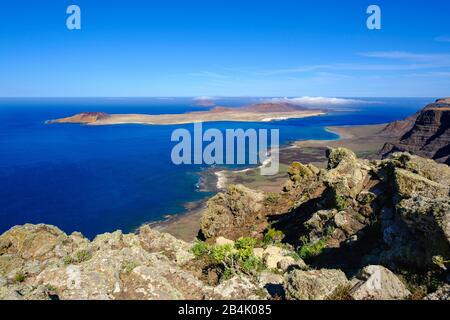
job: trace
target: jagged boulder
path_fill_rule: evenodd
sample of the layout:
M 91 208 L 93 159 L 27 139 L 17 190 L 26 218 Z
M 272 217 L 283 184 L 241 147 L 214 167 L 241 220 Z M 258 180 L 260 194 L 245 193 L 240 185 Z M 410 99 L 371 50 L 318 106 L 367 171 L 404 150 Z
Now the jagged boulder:
M 404 198 L 408 198 L 419 195 L 430 198 L 441 197 L 445 197 L 449 195 L 449 186 L 442 184 L 436 182 L 428 179 L 420 175 L 404 169 L 396 168 L 394 175 L 394 181 L 397 192 L 399 197 Z
M 338 148 L 336 149 L 329 149 L 328 154 L 328 170 L 324 179 L 337 196 L 356 198 L 359 193 L 363 190 L 364 186 L 368 181 L 371 168 L 368 162 L 362 160 L 358 160 L 353 152 L 344 148 Z
M 225 281 L 218 286 L 214 288 L 213 292 L 221 299 L 231 300 L 229 299 L 238 300 L 257 300 L 263 297 L 258 296 L 259 288 L 248 278 L 244 276 L 236 276 L 231 279 Z
M 231 240 L 235 240 L 241 237 L 250 235 L 256 231 L 255 229 L 263 222 L 262 219 L 265 216 L 260 212 L 263 207 L 262 204 L 264 197 L 262 193 L 254 191 L 241 185 L 230 185 L 225 193 L 219 193 L 208 201 L 206 210 L 203 213 L 201 219 L 201 230 L 203 234 L 207 239 L 222 236 Z M 262 224 L 261 229 L 266 227 Z
M 325 300 L 332 297 L 337 290 L 348 285 L 348 280 L 345 274 L 339 270 L 334 270 L 323 269 L 319 270 L 304 271 L 300 270 L 294 270 L 287 274 L 284 287 L 287 299 L 294 300 Z
M 190 251 L 191 245 L 187 243 L 176 238 L 169 234 L 160 232 L 153 229 L 148 226 L 144 226 L 139 229 L 139 236 L 140 244 L 143 248 L 149 252 L 157 252 L 162 253 L 170 259 L 175 262 L 179 264 L 183 264 L 194 258 L 194 256 Z
M 404 299 L 411 294 L 404 284 L 389 270 L 381 266 L 372 265 L 364 268 L 352 281 L 353 287 L 350 291 L 350 296 L 356 300 L 391 300 Z

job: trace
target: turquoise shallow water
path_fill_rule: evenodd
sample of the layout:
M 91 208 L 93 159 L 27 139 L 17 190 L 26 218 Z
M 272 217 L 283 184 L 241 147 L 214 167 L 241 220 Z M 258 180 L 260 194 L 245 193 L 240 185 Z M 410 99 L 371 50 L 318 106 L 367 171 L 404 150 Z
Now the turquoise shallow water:
M 170 158 L 171 149 L 176 144 L 170 141 L 170 135 L 175 128 L 184 127 L 192 131 L 193 125 L 173 126 L 151 126 L 131 125 L 96 127 L 73 125 L 46 125 L 45 120 L 62 117 L 85 111 L 102 111 L 110 113 L 180 113 L 203 109 L 193 105 L 192 99 L 0 99 L 0 233 L 17 224 L 32 223 L 54 224 L 67 232 L 80 231 L 90 238 L 100 233 L 119 229 L 131 231 L 142 223 L 161 219 L 164 215 L 182 212 L 184 203 L 201 199 L 210 194 L 198 191 L 199 172 L 204 166 L 174 166 Z M 237 128 L 272 128 L 280 130 L 280 140 L 282 144 L 301 139 L 334 139 L 335 135 L 324 130 L 324 126 L 384 123 L 402 118 L 413 113 L 427 103 L 434 99 L 366 99 L 364 103 L 353 105 L 321 117 L 281 121 L 270 123 L 231 123 L 225 122 L 204 124 L 204 129 L 217 128 L 221 130 Z M 223 99 L 222 105 L 239 105 L 254 102 L 255 99 Z

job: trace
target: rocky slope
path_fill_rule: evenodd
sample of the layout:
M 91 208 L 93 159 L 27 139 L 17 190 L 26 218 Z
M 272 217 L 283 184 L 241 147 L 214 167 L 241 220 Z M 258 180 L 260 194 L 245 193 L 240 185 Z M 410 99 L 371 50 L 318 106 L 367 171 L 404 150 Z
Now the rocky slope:
M 401 138 L 397 141 L 385 144 L 381 152 L 385 156 L 395 152 L 408 152 L 433 159 L 450 165 L 450 98 L 438 100 L 434 103 L 427 106 L 417 114 L 406 119 L 389 125 L 381 133 L 394 132 L 401 135 Z
M 200 223 L 205 242 L 188 243 L 145 226 L 133 234 L 115 233 L 100 235 L 91 242 L 78 233 L 67 235 L 55 227 L 44 225 L 17 226 L 0 236 L 0 299 L 359 299 L 449 299 L 448 266 L 450 254 L 450 167 L 406 153 L 394 154 L 390 159 L 379 161 L 358 160 L 354 153 L 346 149 L 335 149 L 328 152 L 328 169 L 319 169 L 311 165 L 293 164 L 289 171 L 289 178 L 282 192 L 265 194 L 240 186 L 232 186 L 209 201 Z

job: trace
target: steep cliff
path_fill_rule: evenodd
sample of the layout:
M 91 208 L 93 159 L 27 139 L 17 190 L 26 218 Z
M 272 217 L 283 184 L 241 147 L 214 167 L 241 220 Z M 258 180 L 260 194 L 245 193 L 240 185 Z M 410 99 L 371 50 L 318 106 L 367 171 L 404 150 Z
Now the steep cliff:
M 434 103 L 427 106 L 416 115 L 402 121 L 388 125 L 382 132 L 396 132 L 400 133 L 404 132 L 399 140 L 386 144 L 383 148 L 381 152 L 384 156 L 397 152 L 408 152 L 439 161 L 450 165 L 450 98 L 438 100 Z

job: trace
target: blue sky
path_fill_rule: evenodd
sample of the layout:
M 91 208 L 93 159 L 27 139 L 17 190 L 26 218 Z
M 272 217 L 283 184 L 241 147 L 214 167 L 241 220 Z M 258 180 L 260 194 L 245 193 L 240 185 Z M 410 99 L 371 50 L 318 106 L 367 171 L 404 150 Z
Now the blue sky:
M 450 96 L 450 0 L 349 0 L 343 1 L 257 0 L 161 0 L 157 1 L 119 0 L 47 0 L 43 1 L 3 0 L 0 5 L 0 96 L 11 97 L 169 96 L 332 96 L 350 97 L 377 96 L 431 97 Z M 70 32 L 66 27 L 66 8 L 72 4 L 78 4 L 82 11 L 82 30 Z M 382 30 L 369 31 L 366 26 L 366 9 L 371 4 L 378 4 L 382 10 Z

